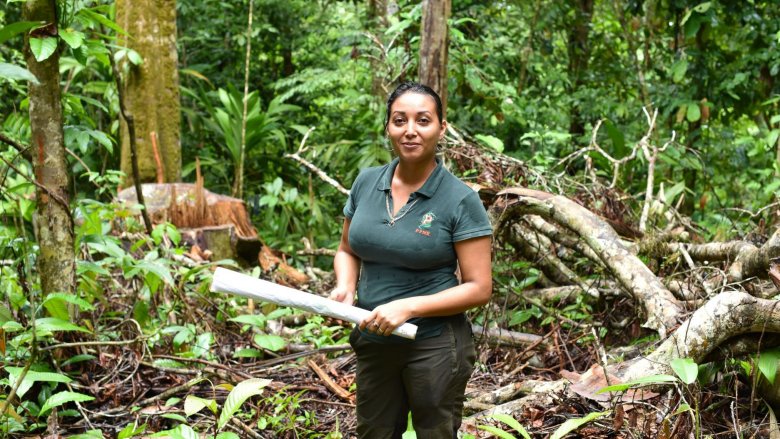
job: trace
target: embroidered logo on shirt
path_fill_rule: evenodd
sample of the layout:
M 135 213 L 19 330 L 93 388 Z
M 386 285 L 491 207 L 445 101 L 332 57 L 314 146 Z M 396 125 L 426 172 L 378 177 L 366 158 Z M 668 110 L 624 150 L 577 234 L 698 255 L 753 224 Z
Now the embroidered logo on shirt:
M 417 228 L 415 231 L 416 233 L 421 234 L 425 236 L 430 236 L 431 234 L 430 230 L 428 230 L 432 225 L 433 221 L 435 220 L 436 216 L 431 210 L 423 215 Z

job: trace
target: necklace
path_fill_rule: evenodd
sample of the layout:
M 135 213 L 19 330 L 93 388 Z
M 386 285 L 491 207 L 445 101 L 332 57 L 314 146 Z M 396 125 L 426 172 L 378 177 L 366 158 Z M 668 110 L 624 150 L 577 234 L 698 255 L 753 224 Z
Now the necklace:
M 404 217 L 412 208 L 417 202 L 421 198 L 417 198 L 406 206 L 405 211 L 403 206 L 397 216 L 393 216 L 390 209 L 390 205 L 389 198 L 390 198 L 389 191 L 386 191 L 386 209 L 389 219 L 388 224 L 387 222 L 388 227 L 394 227 L 395 223 Z

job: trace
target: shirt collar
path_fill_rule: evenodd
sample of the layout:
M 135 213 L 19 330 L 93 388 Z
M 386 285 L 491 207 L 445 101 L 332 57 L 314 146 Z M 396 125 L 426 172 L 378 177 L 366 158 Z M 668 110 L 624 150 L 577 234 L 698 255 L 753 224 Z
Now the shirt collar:
M 430 198 L 434 195 L 444 177 L 444 171 L 441 159 L 437 157 L 435 157 L 436 166 L 421 188 L 413 193 L 418 194 Z M 394 171 L 399 162 L 399 158 L 395 158 L 386 168 L 377 188 L 377 190 L 384 191 L 390 190 Z

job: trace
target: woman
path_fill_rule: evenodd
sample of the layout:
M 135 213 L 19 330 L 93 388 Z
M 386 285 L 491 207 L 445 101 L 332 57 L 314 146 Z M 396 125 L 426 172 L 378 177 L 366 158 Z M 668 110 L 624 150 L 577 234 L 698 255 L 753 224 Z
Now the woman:
M 385 129 L 397 158 L 387 165 L 363 170 L 356 179 L 344 210 L 345 219 L 341 241 L 334 261 L 337 285 L 330 295 L 332 299 L 350 304 L 357 298 L 357 306 L 372 311 L 351 334 L 350 341 L 357 355 L 357 436 L 366 439 L 400 438 L 406 428 L 408 411 L 412 413 L 413 426 L 419 438 L 454 438 L 460 425 L 465 387 L 473 369 L 475 355 L 470 326 L 462 312 L 488 302 L 492 290 L 491 267 L 491 228 L 485 211 L 476 193 L 446 170 L 436 156 L 437 143 L 443 138 L 447 125 L 439 96 L 429 87 L 415 83 L 403 83 L 388 97 Z M 393 330 L 406 321 L 418 325 L 417 337 L 413 342 L 390 334 Z M 461 283 L 456 276 L 457 267 L 460 271 Z

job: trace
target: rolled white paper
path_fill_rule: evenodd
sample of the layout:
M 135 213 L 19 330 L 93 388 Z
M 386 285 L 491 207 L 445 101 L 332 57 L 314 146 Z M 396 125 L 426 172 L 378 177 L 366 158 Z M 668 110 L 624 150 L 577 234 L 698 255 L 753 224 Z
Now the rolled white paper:
M 219 267 L 214 273 L 211 287 L 211 291 L 232 293 L 254 299 L 259 301 L 270 302 L 283 306 L 287 306 L 359 324 L 365 317 L 369 315 L 370 311 L 284 286 Z M 393 334 L 409 339 L 414 339 L 417 331 L 417 326 L 409 323 L 405 323 L 394 329 Z

